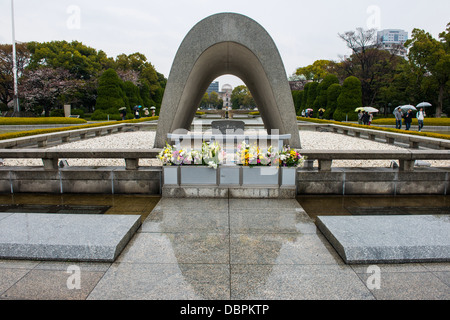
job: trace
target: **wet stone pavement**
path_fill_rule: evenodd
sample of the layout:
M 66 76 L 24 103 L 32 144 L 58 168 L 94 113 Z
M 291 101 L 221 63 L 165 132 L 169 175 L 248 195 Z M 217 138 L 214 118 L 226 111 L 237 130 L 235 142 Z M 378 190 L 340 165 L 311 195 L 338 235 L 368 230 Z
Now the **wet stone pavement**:
M 154 197 L 110 196 L 36 196 L 35 203 L 46 203 L 50 205 L 69 205 L 110 206 L 106 214 L 141 214 L 144 222 L 114 263 L 102 263 L 0 260 L 0 299 L 65 300 L 306 300 L 445 300 L 450 299 L 450 263 L 426 263 L 377 265 L 380 278 L 374 282 L 373 269 L 368 265 L 346 265 L 296 200 L 214 199 L 171 199 Z M 20 197 L 0 196 L 3 204 L 16 204 L 20 202 Z

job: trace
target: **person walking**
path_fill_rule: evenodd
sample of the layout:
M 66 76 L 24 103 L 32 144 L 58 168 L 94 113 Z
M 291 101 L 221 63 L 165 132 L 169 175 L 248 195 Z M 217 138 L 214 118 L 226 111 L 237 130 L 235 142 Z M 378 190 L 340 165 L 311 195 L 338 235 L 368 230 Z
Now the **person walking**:
M 320 109 L 319 112 L 319 119 L 323 119 L 324 112 L 323 109 Z
M 369 125 L 370 117 L 368 113 L 369 112 L 364 112 L 363 117 L 362 115 L 362 120 L 364 125 Z
M 412 111 L 410 108 L 405 115 L 405 121 L 406 129 L 408 132 L 411 126 L 412 120 Z
M 126 109 L 124 109 L 120 111 L 120 113 L 122 120 L 126 120 L 126 112 L 127 114 Z
M 396 121 L 396 129 L 401 129 L 402 127 L 402 113 L 400 109 L 396 109 L 395 111 L 394 109 L 394 113 Z
M 424 125 L 424 119 L 426 116 L 425 111 L 424 113 L 423 108 L 419 108 L 421 109 L 417 112 L 416 116 L 418 120 L 418 131 L 421 132 Z
M 358 124 L 362 125 L 363 123 L 363 119 L 362 121 L 363 116 L 363 112 L 360 110 L 358 113 Z

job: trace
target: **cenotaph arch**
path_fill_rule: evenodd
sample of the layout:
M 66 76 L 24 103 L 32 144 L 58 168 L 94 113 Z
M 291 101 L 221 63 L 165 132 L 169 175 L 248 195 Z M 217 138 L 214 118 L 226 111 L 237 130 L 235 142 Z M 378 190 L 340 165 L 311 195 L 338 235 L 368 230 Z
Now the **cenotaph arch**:
M 169 76 L 161 108 L 155 140 L 155 147 L 159 148 L 164 147 L 167 140 L 167 135 L 178 129 L 184 129 L 189 130 L 197 109 L 206 90 L 213 80 L 222 75 L 229 74 L 239 77 L 250 90 L 259 109 L 265 128 L 270 133 L 275 129 L 281 134 L 291 134 L 290 146 L 294 148 L 301 148 L 300 138 L 292 96 L 283 62 L 274 41 L 262 26 L 248 17 L 237 13 L 220 13 L 208 17 L 198 23 L 191 29 L 182 42 L 175 57 Z

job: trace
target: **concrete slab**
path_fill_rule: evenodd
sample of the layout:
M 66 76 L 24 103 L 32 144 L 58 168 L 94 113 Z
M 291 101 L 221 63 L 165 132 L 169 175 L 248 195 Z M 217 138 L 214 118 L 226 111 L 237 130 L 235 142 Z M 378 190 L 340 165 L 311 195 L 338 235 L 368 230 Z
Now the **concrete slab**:
M 398 215 L 394 216 L 317 216 L 316 225 L 347 264 L 372 263 L 398 263 L 421 262 L 441 262 L 450 261 L 450 215 Z
M 141 224 L 140 215 L 101 215 L 79 214 L 47 214 L 25 213 L 14 213 L 0 220 L 0 259 L 54 260 L 75 261 L 96 261 L 113 262 L 124 248 Z

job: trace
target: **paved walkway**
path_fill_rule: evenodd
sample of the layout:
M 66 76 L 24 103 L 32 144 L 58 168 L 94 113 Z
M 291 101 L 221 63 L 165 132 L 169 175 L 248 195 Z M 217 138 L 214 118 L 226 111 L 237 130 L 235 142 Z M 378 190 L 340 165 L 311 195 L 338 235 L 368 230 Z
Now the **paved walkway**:
M 145 197 L 135 198 L 129 197 L 130 202 L 108 213 L 143 213 L 144 223 L 114 263 L 76 263 L 0 260 L 0 299 L 52 299 L 123 300 L 127 299 L 174 300 L 254 300 L 313 300 L 356 299 L 360 300 L 389 299 L 431 299 L 446 300 L 450 298 L 450 263 L 389 265 L 379 265 L 374 269 L 367 265 L 346 265 L 315 225 L 296 200 L 162 199 L 147 217 L 145 213 L 151 207 L 147 201 L 156 201 Z M 74 198 L 70 200 L 81 205 L 83 199 Z M 111 202 L 111 198 L 105 195 L 106 202 Z

